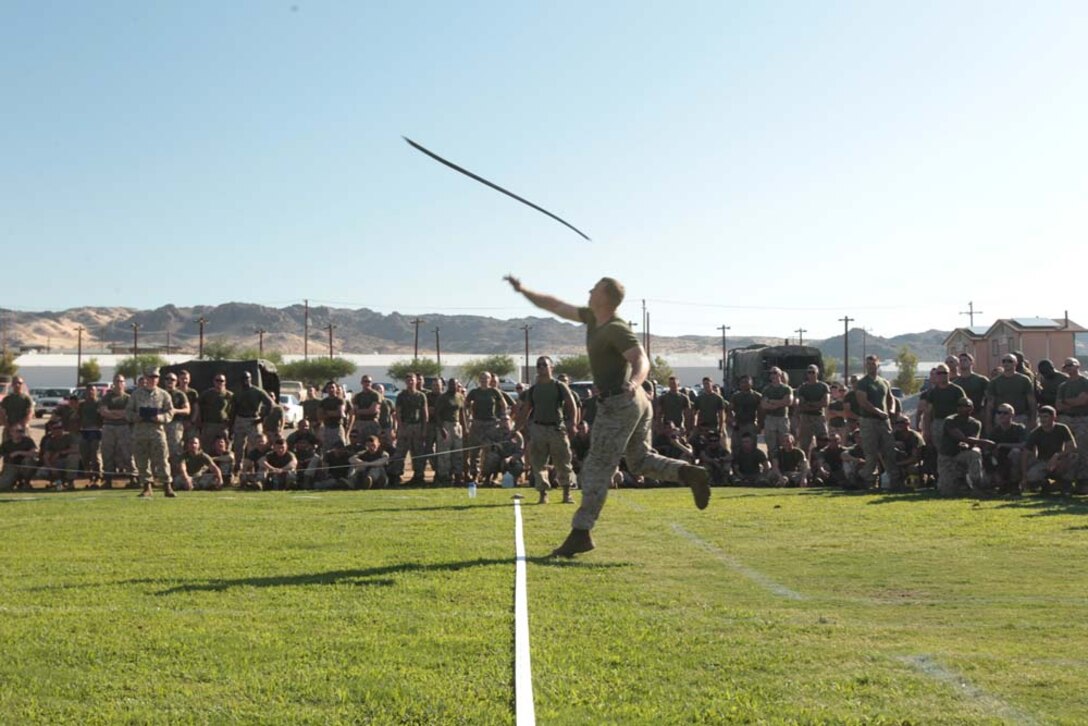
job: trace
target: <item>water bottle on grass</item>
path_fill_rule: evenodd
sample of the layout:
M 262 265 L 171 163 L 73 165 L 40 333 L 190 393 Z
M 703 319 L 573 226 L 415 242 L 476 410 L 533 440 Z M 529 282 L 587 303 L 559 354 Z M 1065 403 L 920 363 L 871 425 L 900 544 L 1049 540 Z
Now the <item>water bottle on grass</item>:
M 468 484 L 468 498 L 475 498 L 477 493 L 477 485 L 474 480 L 470 480 Z

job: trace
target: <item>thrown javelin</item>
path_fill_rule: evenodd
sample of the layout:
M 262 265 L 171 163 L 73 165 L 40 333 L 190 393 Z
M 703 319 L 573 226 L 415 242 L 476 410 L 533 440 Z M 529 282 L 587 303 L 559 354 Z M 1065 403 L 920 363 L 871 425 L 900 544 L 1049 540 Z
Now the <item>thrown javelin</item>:
M 558 216 L 518 195 L 511 192 L 447 160 L 405 136 L 401 136 L 409 145 L 437 161 L 483 184 L 511 197 L 559 222 L 574 231 L 586 240 L 591 240 L 588 236 L 580 230 Z

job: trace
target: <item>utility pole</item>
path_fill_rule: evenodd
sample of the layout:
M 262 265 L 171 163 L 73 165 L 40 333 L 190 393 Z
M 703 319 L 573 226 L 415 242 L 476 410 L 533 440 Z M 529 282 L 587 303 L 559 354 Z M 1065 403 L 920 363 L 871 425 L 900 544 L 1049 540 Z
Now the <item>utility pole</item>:
M 263 359 L 263 337 L 267 331 L 262 328 L 257 328 L 254 332 L 258 335 L 259 339 L 259 357 Z
M 645 299 L 642 299 L 642 317 L 643 339 L 643 346 L 648 352 L 649 346 L 648 332 L 649 330 Z
M 308 360 L 308 350 L 309 328 L 309 308 L 308 299 L 304 300 L 305 305 L 304 314 L 304 360 Z
M 419 326 L 425 321 L 418 317 L 409 322 L 414 325 L 415 330 L 414 335 L 414 351 L 413 362 L 418 362 L 419 352 Z
M 731 327 L 723 324 L 717 328 L 721 331 L 722 343 L 722 355 L 721 362 L 723 389 L 723 396 L 727 385 L 727 331 L 731 329 Z
M 441 360 L 440 337 L 440 327 L 435 327 L 433 331 L 435 335 L 436 355 L 436 360 L 438 368 L 441 370 Z
M 795 330 L 794 332 L 798 332 L 799 336 L 798 341 L 798 346 L 803 346 L 804 342 L 803 336 L 805 332 L 809 332 L 802 327 Z
M 134 322 L 130 324 L 133 330 L 133 356 L 134 358 L 138 356 L 138 331 L 141 326 L 138 323 Z
M 969 315 L 969 325 L 974 328 L 974 316 L 983 314 L 983 311 L 975 311 L 973 305 L 973 301 L 968 303 L 969 311 L 959 312 L 960 315 Z
M 328 356 L 331 360 L 333 357 L 333 331 L 337 326 L 330 322 L 324 329 L 328 331 Z
M 166 354 L 170 356 L 171 350 L 171 331 L 169 326 L 166 331 Z
M 867 333 L 871 331 L 871 329 L 862 326 L 863 342 L 863 353 L 862 358 L 863 362 L 867 355 Z
M 77 388 L 80 384 L 80 371 L 82 363 L 82 340 L 84 328 L 83 326 L 77 326 L 76 330 L 77 332 L 77 360 L 76 383 Z
M 199 326 L 199 336 L 198 359 L 203 359 L 204 355 L 204 336 L 205 326 L 208 321 L 202 316 L 195 321 Z
M 527 324 L 521 327 L 524 332 L 524 343 L 525 347 L 524 352 L 525 359 L 524 370 L 524 382 L 529 384 L 529 331 L 532 327 Z
M 845 316 L 839 320 L 844 322 L 844 346 L 843 377 L 844 383 L 848 383 L 849 377 L 849 348 L 848 343 L 849 323 L 855 319 Z

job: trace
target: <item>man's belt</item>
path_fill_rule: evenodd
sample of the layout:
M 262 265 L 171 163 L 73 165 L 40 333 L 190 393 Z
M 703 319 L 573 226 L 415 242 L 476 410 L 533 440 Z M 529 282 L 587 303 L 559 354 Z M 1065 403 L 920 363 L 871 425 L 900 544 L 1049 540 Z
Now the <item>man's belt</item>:
M 597 398 L 602 401 L 607 399 L 612 396 L 619 395 L 626 392 L 627 389 L 622 386 L 603 389 L 598 391 Z

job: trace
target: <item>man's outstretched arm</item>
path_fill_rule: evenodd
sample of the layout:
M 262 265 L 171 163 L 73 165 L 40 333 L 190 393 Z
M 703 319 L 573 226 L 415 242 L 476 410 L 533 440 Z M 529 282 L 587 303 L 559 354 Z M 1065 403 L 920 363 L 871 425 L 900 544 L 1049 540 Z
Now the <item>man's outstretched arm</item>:
M 578 316 L 578 307 L 562 301 L 552 296 L 532 291 L 522 285 L 520 279 L 508 274 L 503 279 L 509 282 L 512 288 L 523 295 L 532 303 L 538 307 L 553 313 L 563 318 L 580 323 L 584 321 Z

